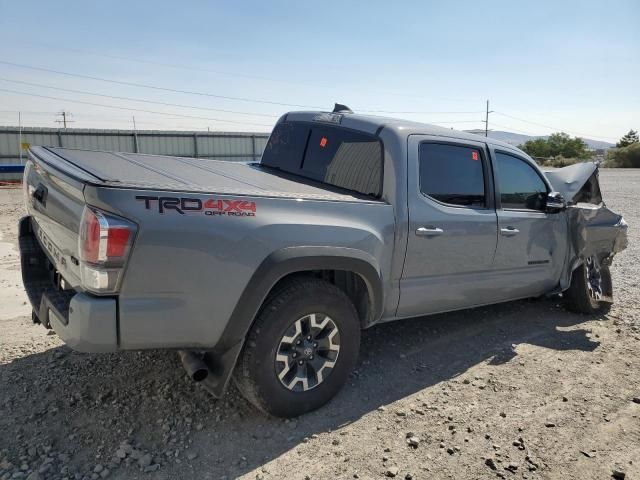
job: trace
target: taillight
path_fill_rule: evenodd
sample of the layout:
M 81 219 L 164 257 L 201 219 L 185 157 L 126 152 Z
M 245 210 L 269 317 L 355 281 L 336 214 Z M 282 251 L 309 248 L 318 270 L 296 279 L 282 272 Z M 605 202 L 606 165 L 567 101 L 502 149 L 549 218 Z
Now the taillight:
M 117 290 L 125 263 L 136 231 L 136 225 L 129 221 L 85 206 L 80 226 L 79 249 L 81 275 L 83 286 L 89 290 L 99 293 L 111 293 Z
M 109 229 L 107 245 L 107 257 L 123 257 L 128 246 L 129 238 L 131 233 L 129 229 L 125 227 L 115 227 L 110 229 Z
M 82 260 L 92 263 L 97 263 L 99 256 L 101 231 L 99 215 L 89 209 L 85 209 L 83 213 L 80 236 L 80 255 Z

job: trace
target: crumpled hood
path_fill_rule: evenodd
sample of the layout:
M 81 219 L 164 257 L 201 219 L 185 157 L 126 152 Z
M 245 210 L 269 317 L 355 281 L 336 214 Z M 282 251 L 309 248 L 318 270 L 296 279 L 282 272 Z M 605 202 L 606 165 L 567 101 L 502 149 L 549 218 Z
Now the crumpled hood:
M 574 201 L 575 197 L 598 169 L 598 164 L 591 162 L 584 162 L 553 170 L 544 171 L 545 175 L 551 184 L 554 190 L 560 193 L 569 204 Z

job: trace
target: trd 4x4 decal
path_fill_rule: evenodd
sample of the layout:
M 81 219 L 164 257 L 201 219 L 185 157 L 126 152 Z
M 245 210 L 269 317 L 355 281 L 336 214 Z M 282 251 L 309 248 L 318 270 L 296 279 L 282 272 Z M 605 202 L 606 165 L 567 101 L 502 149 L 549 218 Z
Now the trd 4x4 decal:
M 135 196 L 136 200 L 144 201 L 145 207 L 148 210 L 157 208 L 159 214 L 163 214 L 168 211 L 172 211 L 182 215 L 182 214 L 194 212 L 202 212 L 206 215 L 211 216 L 239 216 L 248 217 L 256 215 L 256 203 L 252 201 L 239 200 L 235 199 L 225 199 L 211 198 L 204 200 L 197 198 L 175 197 Z
M 204 202 L 204 210 L 210 209 L 222 213 L 232 213 L 234 214 L 246 212 L 252 212 L 254 215 L 256 211 L 256 206 L 255 202 L 239 200 L 215 199 L 210 199 Z

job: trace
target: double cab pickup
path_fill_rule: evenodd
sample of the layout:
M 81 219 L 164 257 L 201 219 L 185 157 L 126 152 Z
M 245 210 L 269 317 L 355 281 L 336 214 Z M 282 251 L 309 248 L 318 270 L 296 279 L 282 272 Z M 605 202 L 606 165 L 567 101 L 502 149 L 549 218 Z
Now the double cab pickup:
M 19 223 L 23 278 L 37 321 L 54 330 L 72 349 L 87 352 L 151 349 L 177 349 L 188 374 L 219 398 L 231 377 L 248 400 L 268 414 L 290 418 L 317 408 L 333 397 L 346 381 L 358 358 L 361 331 L 378 323 L 550 294 L 561 294 L 570 310 L 592 314 L 605 312 L 614 299 L 610 268 L 614 255 L 627 246 L 626 222 L 603 204 L 595 163 L 584 163 L 544 173 L 528 155 L 509 144 L 463 132 L 403 120 L 359 115 L 340 105 L 331 112 L 291 112 L 281 117 L 273 129 L 260 162 L 233 162 L 140 154 L 32 147 L 23 177 L 27 214 Z

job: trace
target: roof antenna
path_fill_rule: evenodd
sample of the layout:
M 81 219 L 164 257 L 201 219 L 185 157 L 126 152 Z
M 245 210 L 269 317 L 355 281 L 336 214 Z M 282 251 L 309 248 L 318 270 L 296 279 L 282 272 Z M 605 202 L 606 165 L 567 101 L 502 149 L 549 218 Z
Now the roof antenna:
M 348 106 L 341 104 L 337 103 L 336 102 L 333 110 L 332 113 L 353 113 L 353 112 Z

